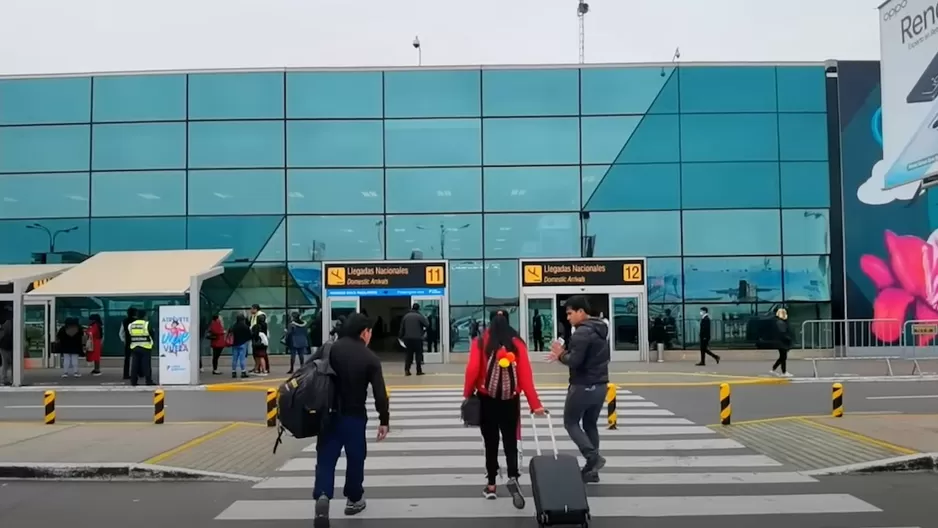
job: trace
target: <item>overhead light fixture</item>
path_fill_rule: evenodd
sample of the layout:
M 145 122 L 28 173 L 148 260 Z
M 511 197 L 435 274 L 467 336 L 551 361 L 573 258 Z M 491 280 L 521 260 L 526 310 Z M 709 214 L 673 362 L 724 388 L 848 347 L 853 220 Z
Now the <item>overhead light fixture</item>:
M 403 228 L 396 228 L 395 227 L 394 232 L 405 232 L 405 229 Z
M 137 196 L 143 199 L 150 200 L 156 200 L 160 199 L 160 197 L 154 194 L 150 193 L 137 193 Z
M 8 197 L 4 197 L 3 200 L 4 202 L 9 203 L 14 203 L 18 202 L 18 200 L 14 198 Z
M 297 198 L 301 199 L 306 197 L 302 194 L 302 193 L 294 191 L 292 191 L 288 193 L 288 197 L 293 198 Z
M 225 194 L 217 192 L 214 192 L 213 195 L 221 199 L 228 199 L 234 197 L 231 195 Z
M 82 196 L 74 195 L 66 195 L 67 198 L 71 200 L 78 201 L 87 201 L 87 198 Z
M 449 190 L 437 190 L 436 192 L 437 196 L 442 197 L 451 197 L 452 195 L 451 191 Z

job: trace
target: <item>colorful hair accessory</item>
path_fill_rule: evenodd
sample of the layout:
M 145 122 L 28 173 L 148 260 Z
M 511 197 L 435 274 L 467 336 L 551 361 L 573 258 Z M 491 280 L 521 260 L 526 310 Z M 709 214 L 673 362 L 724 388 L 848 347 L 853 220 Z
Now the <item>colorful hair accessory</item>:
M 505 355 L 505 357 L 509 362 L 510 363 L 514 363 L 516 359 L 515 355 L 513 353 L 509 352 Z
M 506 358 L 503 358 L 499 359 L 498 364 L 500 367 L 505 368 L 509 367 L 510 363 L 508 359 Z

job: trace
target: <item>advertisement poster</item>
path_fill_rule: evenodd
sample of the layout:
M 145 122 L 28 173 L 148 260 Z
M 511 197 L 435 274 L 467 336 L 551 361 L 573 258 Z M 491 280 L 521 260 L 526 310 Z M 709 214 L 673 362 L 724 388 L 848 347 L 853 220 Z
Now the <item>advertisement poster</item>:
M 190 360 L 191 338 L 190 309 L 188 305 L 180 306 L 160 306 L 159 313 L 159 381 L 161 385 L 182 385 L 189 384 L 191 367 Z

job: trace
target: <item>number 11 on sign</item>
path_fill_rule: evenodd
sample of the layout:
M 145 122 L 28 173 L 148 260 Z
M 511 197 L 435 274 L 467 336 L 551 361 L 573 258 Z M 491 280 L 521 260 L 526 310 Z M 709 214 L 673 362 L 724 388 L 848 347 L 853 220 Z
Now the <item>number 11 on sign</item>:
M 444 285 L 444 270 L 443 266 L 427 266 L 425 274 L 425 281 L 427 285 Z

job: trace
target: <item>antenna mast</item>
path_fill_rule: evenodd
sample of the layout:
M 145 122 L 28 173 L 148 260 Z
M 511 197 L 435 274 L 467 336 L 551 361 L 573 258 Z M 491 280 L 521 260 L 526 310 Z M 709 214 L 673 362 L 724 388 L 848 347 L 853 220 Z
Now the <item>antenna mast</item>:
M 585 64 L 585 16 L 589 11 L 589 4 L 582 0 L 578 0 L 577 14 L 579 27 L 579 64 Z

